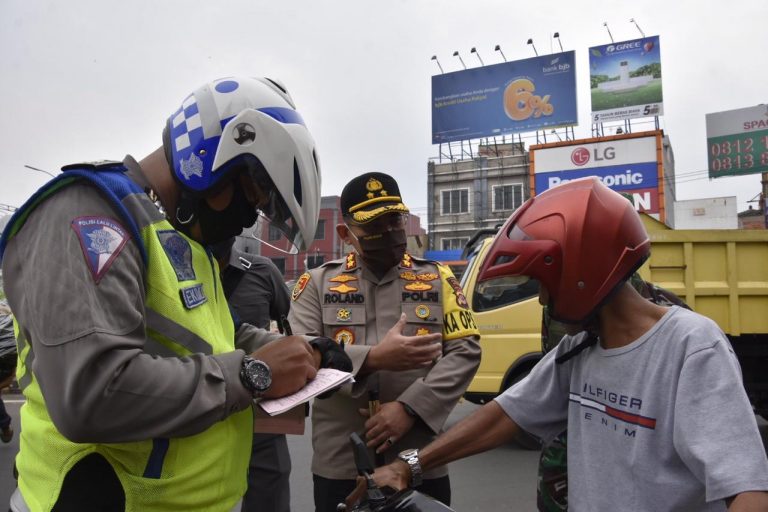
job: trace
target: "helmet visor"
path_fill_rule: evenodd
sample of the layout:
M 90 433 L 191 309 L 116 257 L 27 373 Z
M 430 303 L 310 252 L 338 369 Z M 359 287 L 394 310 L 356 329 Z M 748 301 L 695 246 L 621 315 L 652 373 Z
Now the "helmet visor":
M 246 153 L 227 163 L 224 167 L 237 166 L 243 168 L 249 180 L 256 187 L 255 194 L 257 198 L 255 208 L 257 215 L 269 222 L 270 227 L 279 231 L 288 240 L 288 248 L 280 247 L 281 243 L 275 244 L 274 239 L 271 243 L 257 236 L 255 231 L 252 237 L 265 244 L 286 253 L 293 254 L 305 249 L 305 240 L 300 230 L 294 220 L 291 212 L 265 168 L 255 156 Z

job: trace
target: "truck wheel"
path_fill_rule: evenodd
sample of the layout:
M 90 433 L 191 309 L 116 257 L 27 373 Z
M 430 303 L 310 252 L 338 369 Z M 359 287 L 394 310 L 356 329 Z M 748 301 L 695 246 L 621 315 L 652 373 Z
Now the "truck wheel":
M 515 443 L 520 447 L 526 450 L 537 451 L 542 449 L 542 441 L 537 437 L 521 429 L 514 439 Z M 530 369 L 527 369 L 515 376 L 509 383 L 508 388 L 525 378 L 530 373 Z

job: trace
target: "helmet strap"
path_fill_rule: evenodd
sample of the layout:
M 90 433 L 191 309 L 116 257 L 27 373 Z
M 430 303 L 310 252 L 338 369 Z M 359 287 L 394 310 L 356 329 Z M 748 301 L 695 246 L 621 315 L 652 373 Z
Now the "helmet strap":
M 175 213 L 176 221 L 185 233 L 196 219 L 197 206 L 199 202 L 199 198 L 195 195 L 191 194 L 182 188 Z

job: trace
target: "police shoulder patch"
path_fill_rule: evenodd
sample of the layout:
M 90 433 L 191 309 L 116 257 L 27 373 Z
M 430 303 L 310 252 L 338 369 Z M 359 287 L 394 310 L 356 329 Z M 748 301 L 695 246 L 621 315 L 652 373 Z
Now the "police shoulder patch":
M 304 290 L 306 286 L 310 280 L 310 274 L 306 272 L 299 277 L 293 289 L 291 295 L 292 300 L 296 301 Z
M 125 245 L 129 237 L 126 230 L 115 220 L 109 217 L 91 216 L 73 218 L 71 226 L 77 236 L 87 264 L 94 281 L 98 284 Z

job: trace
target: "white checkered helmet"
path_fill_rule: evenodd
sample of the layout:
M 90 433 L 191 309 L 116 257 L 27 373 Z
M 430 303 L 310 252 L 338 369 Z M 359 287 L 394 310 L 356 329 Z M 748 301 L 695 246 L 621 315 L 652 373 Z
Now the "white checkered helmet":
M 264 78 L 230 77 L 216 80 L 197 89 L 184 100 L 180 108 L 169 117 L 164 135 L 165 152 L 177 181 L 182 187 L 182 198 L 198 198 L 233 176 L 234 171 L 246 170 L 261 190 L 270 194 L 270 202 L 258 212 L 269 219 L 270 225 L 281 230 L 298 251 L 306 250 L 314 238 L 319 213 L 321 176 L 314 141 L 284 86 L 276 81 Z

